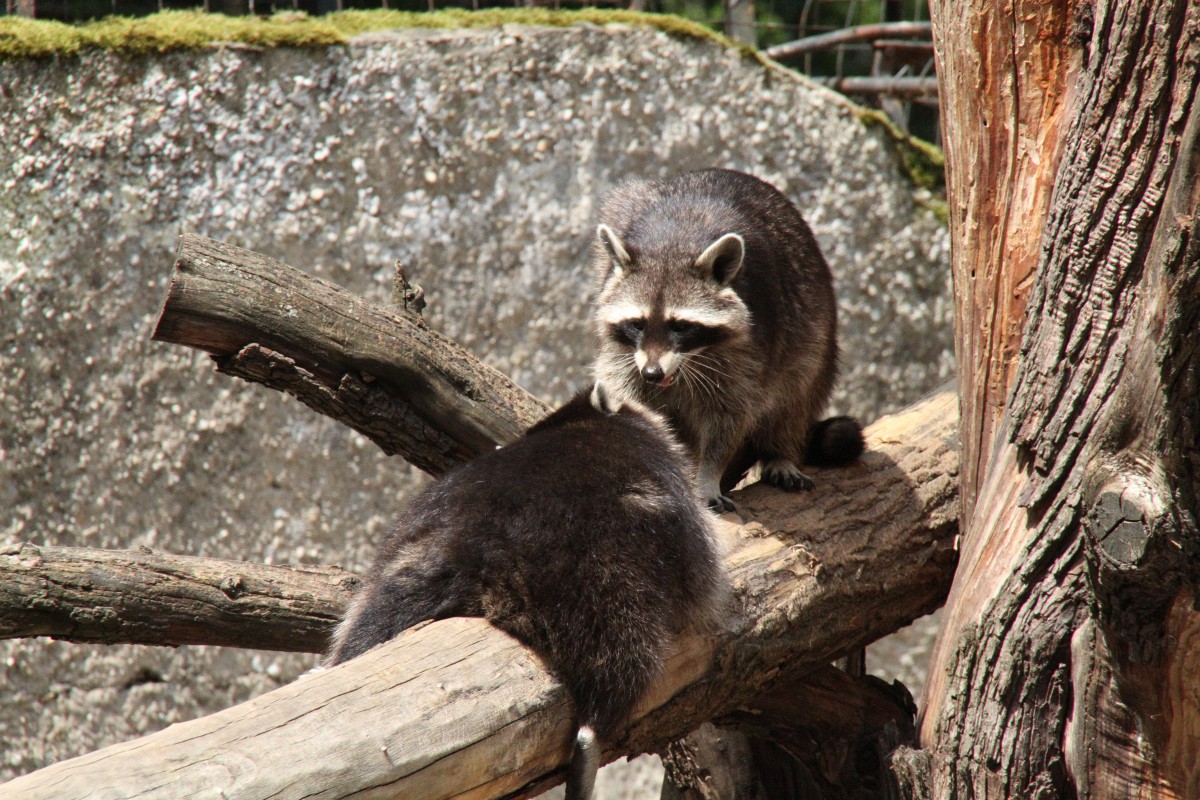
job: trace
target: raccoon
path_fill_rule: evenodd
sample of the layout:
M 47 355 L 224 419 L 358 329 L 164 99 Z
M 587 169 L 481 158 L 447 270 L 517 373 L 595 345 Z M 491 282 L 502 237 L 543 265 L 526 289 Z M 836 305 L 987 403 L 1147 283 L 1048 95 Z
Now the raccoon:
M 797 465 L 834 466 L 853 462 L 863 451 L 862 427 L 851 417 L 836 417 L 820 421 L 837 375 L 836 309 L 831 273 L 807 224 L 787 197 L 760 179 L 733 170 L 709 169 L 658 182 L 633 182 L 618 187 L 607 196 L 600 209 L 595 252 L 598 292 L 592 321 L 600 344 L 594 374 L 617 398 L 637 400 L 665 414 L 696 460 L 696 481 L 706 502 L 718 511 L 735 509 L 726 493 L 759 460 L 764 480 L 788 490 L 812 488 L 813 482 Z
M 589 798 L 600 757 L 598 741 L 610 737 L 627 718 L 661 668 L 673 634 L 687 627 L 712 630 L 718 625 L 725 584 L 714 537 L 714 518 L 694 494 L 687 456 L 661 417 L 631 401 L 614 402 L 599 383 L 533 426 L 521 440 L 458 467 L 416 499 L 382 544 L 361 588 L 335 632 L 326 663 L 330 667 L 354 657 L 423 620 L 460 616 L 482 616 L 542 654 L 574 698 L 578 727 L 568 778 L 567 798 Z

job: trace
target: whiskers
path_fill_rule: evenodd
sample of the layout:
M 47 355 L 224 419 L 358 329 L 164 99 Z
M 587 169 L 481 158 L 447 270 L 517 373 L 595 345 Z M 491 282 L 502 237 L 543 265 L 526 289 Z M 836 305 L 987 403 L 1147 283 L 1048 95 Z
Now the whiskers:
M 604 383 L 608 391 L 615 391 L 619 397 L 634 398 L 639 397 L 644 384 L 640 376 L 634 353 L 630 352 L 603 353 L 595 364 L 593 371 L 597 378 Z
M 719 399 L 722 392 L 721 380 L 728 376 L 720 359 L 702 351 L 685 354 L 677 371 L 680 388 L 685 388 L 700 399 L 708 401 L 713 405 L 720 405 Z
M 707 406 L 718 407 L 722 405 L 722 398 L 726 390 L 722 387 L 728 378 L 728 365 L 721 359 L 704 351 L 696 351 L 681 354 L 673 385 L 665 388 L 645 381 L 641 376 L 634 353 L 630 351 L 606 353 L 596 362 L 595 375 L 610 389 L 625 397 L 639 397 L 648 403 L 661 401 L 671 404 L 668 398 L 681 393 Z

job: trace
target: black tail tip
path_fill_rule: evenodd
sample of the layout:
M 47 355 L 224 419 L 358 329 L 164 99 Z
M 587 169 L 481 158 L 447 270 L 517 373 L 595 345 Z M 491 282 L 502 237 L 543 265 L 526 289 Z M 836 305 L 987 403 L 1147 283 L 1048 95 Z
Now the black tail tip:
M 847 416 L 836 416 L 821 421 L 815 424 L 810 432 L 805 461 L 809 465 L 821 467 L 835 467 L 848 465 L 858 459 L 864 451 L 865 446 L 861 424 L 854 418 Z
M 598 769 L 600 765 L 600 748 L 595 732 L 590 726 L 581 725 L 578 730 L 569 768 L 565 796 L 566 800 L 589 800 L 592 794 Z

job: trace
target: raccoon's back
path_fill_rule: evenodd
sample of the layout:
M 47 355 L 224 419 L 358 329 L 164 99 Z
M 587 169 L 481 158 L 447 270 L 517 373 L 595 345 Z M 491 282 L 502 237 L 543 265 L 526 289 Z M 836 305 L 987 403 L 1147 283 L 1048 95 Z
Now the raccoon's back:
M 640 417 L 586 417 L 583 421 L 532 431 L 528 438 L 496 453 L 484 455 L 453 475 L 436 505 L 458 510 L 445 521 L 449 555 L 459 573 L 478 581 L 482 614 L 546 656 L 577 702 L 580 718 L 604 737 L 627 715 L 659 669 L 672 632 L 710 617 L 718 592 L 719 564 L 711 536 L 711 519 L 695 500 L 683 460 Z

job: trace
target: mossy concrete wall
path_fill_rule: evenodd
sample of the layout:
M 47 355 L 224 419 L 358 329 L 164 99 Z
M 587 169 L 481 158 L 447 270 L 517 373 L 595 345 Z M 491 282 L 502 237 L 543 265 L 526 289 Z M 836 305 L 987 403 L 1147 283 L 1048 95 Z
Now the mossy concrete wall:
M 516 28 L 378 33 L 324 49 L 225 48 L 142 56 L 103 53 L 0 63 L 0 542 L 130 547 L 281 563 L 322 561 L 361 570 L 387 521 L 422 479 L 404 464 L 279 394 L 214 374 L 205 355 L 148 341 L 166 288 L 178 234 L 193 231 L 258 250 L 384 303 L 397 258 L 428 292 L 428 320 L 542 398 L 557 400 L 587 380 L 590 242 L 597 199 L 614 182 L 715 165 L 745 169 L 772 181 L 795 200 L 812 225 L 837 277 L 843 332 L 843 374 L 836 409 L 869 418 L 915 398 L 950 375 L 952 366 L 946 232 L 919 203 L 885 131 L 865 128 L 843 99 L 717 44 L 642 28 L 582 26 L 558 29 Z M 94 647 L 37 640 L 3 643 L 0 739 L 6 743 L 0 776 L 8 776 L 226 706 L 287 681 L 314 663 L 311 657 L 198 648 Z

